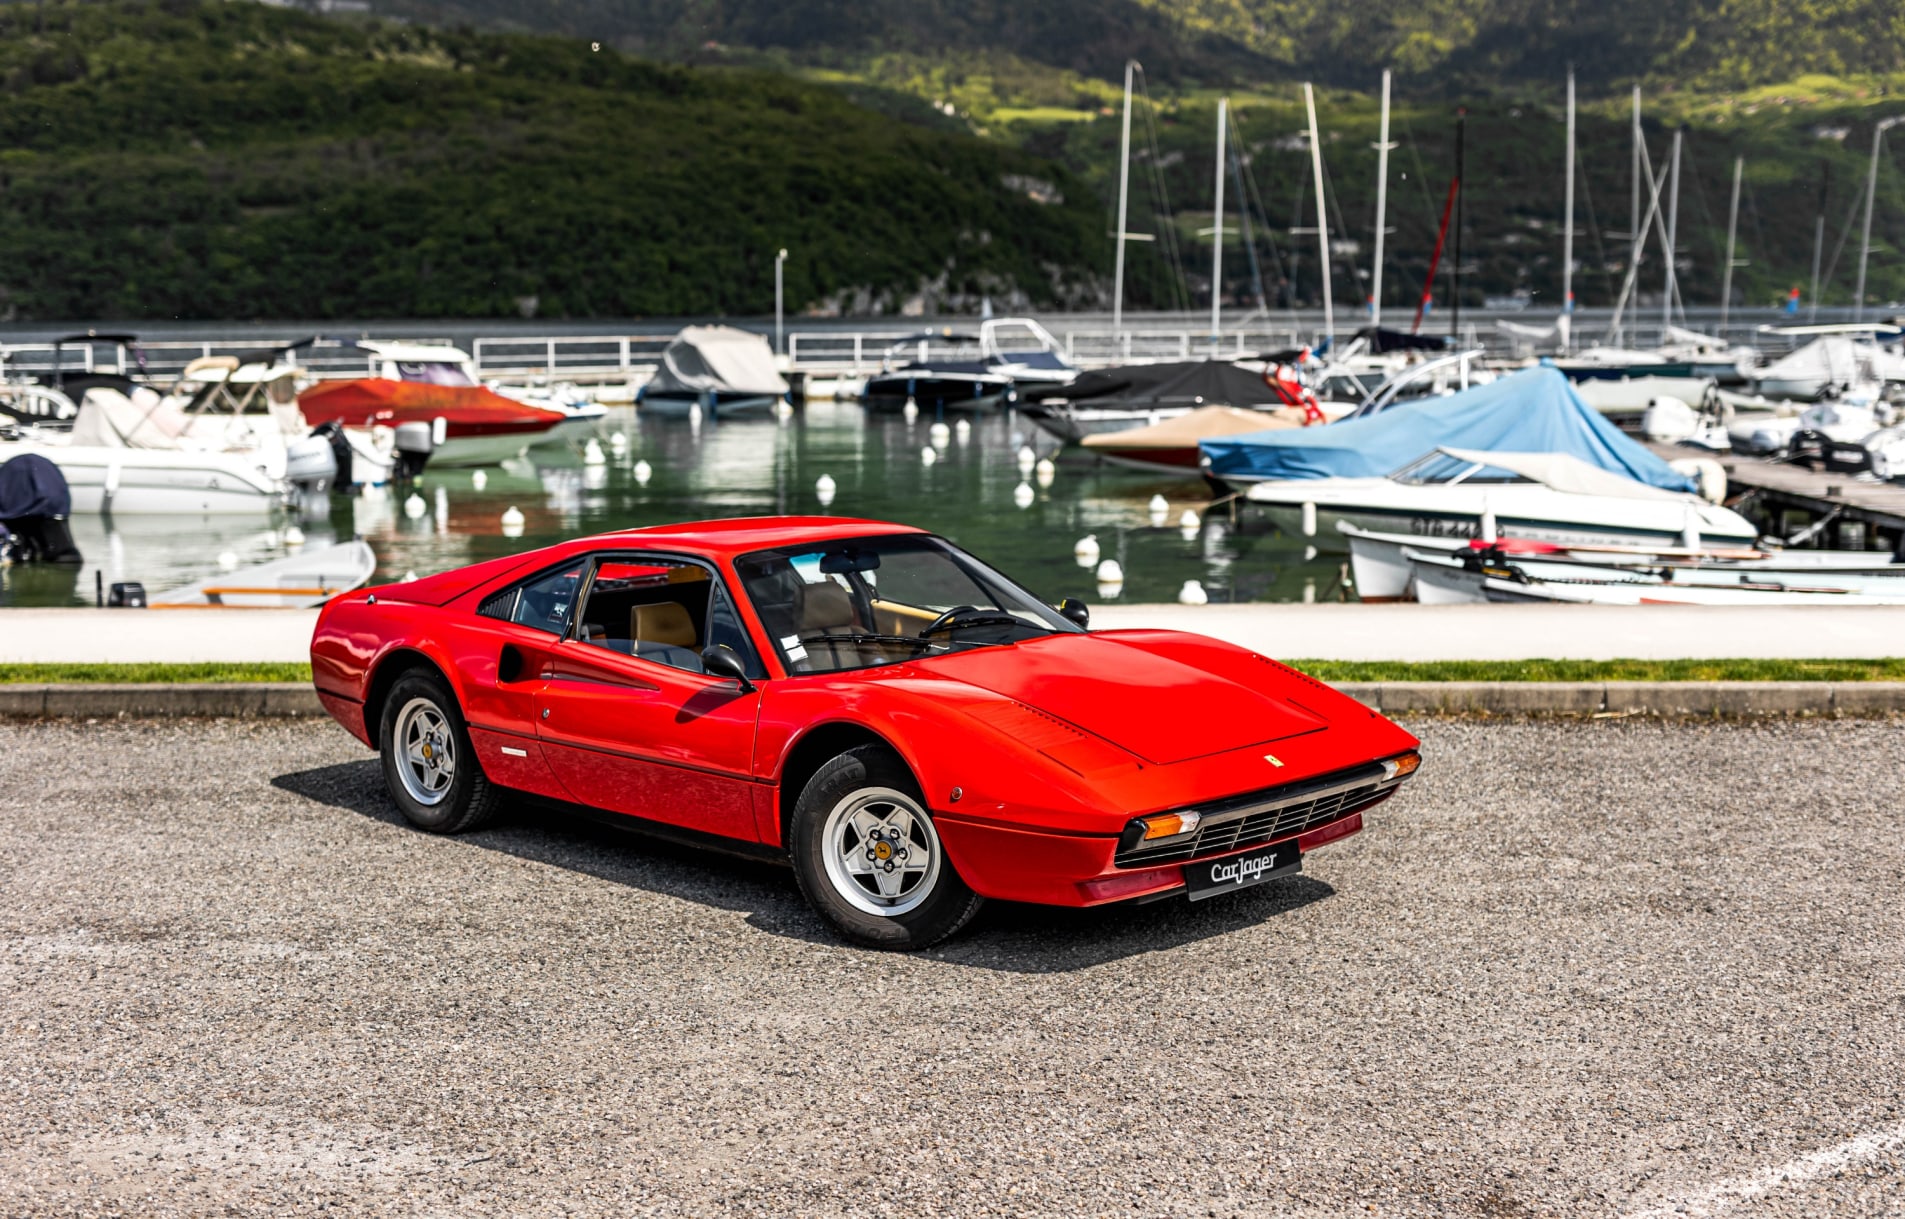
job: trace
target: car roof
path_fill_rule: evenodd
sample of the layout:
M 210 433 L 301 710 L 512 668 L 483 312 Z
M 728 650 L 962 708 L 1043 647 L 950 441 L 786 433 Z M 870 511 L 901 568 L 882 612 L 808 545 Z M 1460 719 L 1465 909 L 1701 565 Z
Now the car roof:
M 578 549 L 600 549 L 604 544 L 664 547 L 709 557 L 738 555 L 764 549 L 877 535 L 917 534 L 926 532 L 914 527 L 886 522 L 849 518 L 813 516 L 778 516 L 774 517 L 732 518 L 654 526 L 595 535 L 570 544 Z

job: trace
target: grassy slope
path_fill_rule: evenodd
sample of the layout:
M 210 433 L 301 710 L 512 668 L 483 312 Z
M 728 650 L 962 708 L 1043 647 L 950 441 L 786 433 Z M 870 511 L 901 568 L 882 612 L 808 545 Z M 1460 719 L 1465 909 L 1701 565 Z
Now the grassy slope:
M 1294 660 L 1289 663 L 1322 680 L 1336 682 L 1404 681 L 1576 682 L 1673 681 L 1817 681 L 1822 682 L 1905 681 L 1905 658 L 1823 661 L 1798 660 L 1566 661 L 1558 660 L 1429 662 L 1425 663 Z M 308 664 L 0 664 L 0 684 L 41 683 L 111 683 L 310 682 L 311 674 Z
M 890 119 L 835 90 L 764 71 L 653 65 L 573 41 L 336 22 L 251 4 L 180 0 L 0 5 L 0 291 L 0 315 L 46 318 L 175 315 L 190 317 L 509 315 L 532 295 L 545 315 L 717 314 L 771 309 L 773 250 L 789 247 L 788 294 L 799 302 L 868 287 L 892 303 L 939 275 L 952 291 L 1022 293 L 1047 306 L 1091 295 L 1104 244 L 1096 203 L 1060 169 L 1009 145 Z M 1001 181 L 1017 175 L 1055 182 L 1068 202 L 1042 206 Z

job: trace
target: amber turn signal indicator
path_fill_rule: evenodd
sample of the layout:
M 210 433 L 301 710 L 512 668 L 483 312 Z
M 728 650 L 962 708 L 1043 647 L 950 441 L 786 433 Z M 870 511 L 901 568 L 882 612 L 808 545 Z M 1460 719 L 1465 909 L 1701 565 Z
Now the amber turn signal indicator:
M 1194 831 L 1201 822 L 1201 814 L 1194 811 L 1162 814 L 1144 818 L 1144 840 L 1176 836 Z
M 1415 752 L 1411 752 L 1383 762 L 1385 780 L 1400 778 L 1414 773 L 1420 765 L 1420 754 Z

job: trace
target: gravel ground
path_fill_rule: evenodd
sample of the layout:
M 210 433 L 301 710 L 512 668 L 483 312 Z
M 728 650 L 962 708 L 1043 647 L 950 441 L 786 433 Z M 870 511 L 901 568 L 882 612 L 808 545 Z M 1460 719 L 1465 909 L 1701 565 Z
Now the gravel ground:
M 0 724 L 0 1214 L 452 1214 L 1615 1215 L 1658 1207 L 1754 1216 L 1905 1213 L 1905 737 L 1893 723 L 1426 722 L 1423 776 L 1354 839 L 1312 855 L 1306 874 L 1221 900 L 1081 913 L 995 905 L 953 943 L 904 957 L 843 947 L 802 904 L 786 871 L 675 848 L 531 809 L 463 840 L 432 839 L 398 822 L 371 757 L 327 723 Z M 1864 1137 L 1836 1159 L 1801 1158 Z M 1798 1178 L 1758 1172 L 1800 1160 Z

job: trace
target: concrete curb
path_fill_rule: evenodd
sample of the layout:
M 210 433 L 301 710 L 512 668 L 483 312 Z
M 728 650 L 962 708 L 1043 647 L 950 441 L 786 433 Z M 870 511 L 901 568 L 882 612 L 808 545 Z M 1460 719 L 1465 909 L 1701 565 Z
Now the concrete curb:
M 1638 716 L 1684 717 L 1741 717 L 1796 716 L 1880 718 L 1905 712 L 1905 682 L 1388 682 L 1366 683 L 1335 683 L 1337 689 L 1386 714 Z
M 1587 682 L 1343 682 L 1335 688 L 1386 714 L 1427 714 L 1517 717 L 1535 715 L 1593 716 L 1728 717 L 1794 716 L 1880 718 L 1905 713 L 1905 682 Z M 311 686 L 294 683 L 74 684 L 0 684 L 0 718 L 162 718 L 185 717 L 272 718 L 320 716 L 325 713 Z

